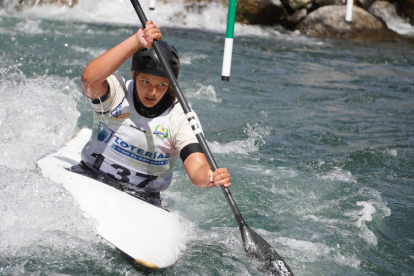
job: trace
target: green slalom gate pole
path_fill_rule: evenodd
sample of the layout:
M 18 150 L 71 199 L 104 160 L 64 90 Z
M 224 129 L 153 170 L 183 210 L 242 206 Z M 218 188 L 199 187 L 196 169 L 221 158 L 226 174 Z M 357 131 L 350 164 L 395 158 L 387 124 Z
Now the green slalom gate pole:
M 222 74 L 222 81 L 229 81 L 230 79 L 231 61 L 232 57 L 233 45 L 234 30 L 236 14 L 237 2 L 237 0 L 229 0 L 228 13 L 227 20 L 226 35 L 225 42 L 223 59 Z

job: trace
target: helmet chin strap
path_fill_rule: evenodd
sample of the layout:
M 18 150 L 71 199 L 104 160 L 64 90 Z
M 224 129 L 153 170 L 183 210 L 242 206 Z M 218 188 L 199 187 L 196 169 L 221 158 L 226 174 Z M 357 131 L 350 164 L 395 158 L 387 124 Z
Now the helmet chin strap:
M 163 97 L 155 106 L 151 107 L 147 107 L 143 105 L 138 96 L 135 84 L 135 80 L 134 82 L 133 87 L 133 96 L 134 106 L 137 112 L 142 116 L 148 118 L 153 118 L 158 116 L 164 113 L 167 109 L 171 107 L 173 102 L 173 97 L 167 92 L 165 93 Z

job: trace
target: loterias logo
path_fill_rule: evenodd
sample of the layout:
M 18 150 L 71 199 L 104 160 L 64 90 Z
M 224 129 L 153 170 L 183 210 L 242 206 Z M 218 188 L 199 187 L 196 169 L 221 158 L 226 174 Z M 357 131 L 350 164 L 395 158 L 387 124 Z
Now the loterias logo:
M 155 132 L 154 130 L 153 134 L 158 136 L 159 137 L 164 138 L 168 138 L 169 132 L 168 133 L 168 128 L 164 128 L 164 126 L 160 125 L 159 125 L 155 128 Z
M 117 107 L 112 111 L 111 110 L 111 114 L 110 118 L 115 119 L 123 119 L 129 116 L 131 114 L 129 113 L 122 113 L 123 111 L 123 106 L 121 105 Z
M 120 137 L 115 137 L 114 142 L 111 146 L 112 150 L 113 150 L 130 158 L 146 163 L 153 165 L 166 165 L 169 163 L 169 159 L 170 155 L 168 153 L 147 151 L 143 149 L 139 148 L 124 141 Z
M 114 132 L 114 131 L 101 122 L 100 122 L 97 128 L 97 134 L 98 132 L 97 139 L 98 141 L 107 143 L 111 138 Z

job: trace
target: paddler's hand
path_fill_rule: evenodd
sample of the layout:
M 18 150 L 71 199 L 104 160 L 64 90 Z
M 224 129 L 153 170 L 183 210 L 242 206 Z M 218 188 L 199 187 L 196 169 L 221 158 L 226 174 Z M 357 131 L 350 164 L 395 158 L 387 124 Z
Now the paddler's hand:
M 147 20 L 145 29 L 141 28 L 140 28 L 136 34 L 138 49 L 144 47 L 148 49 L 150 49 L 152 46 L 154 40 L 161 40 L 162 36 L 161 32 L 158 28 L 153 22 L 152 20 Z
M 216 186 L 223 186 L 227 188 L 231 186 L 230 179 L 231 178 L 230 174 L 226 168 L 219 168 L 213 173 L 210 169 L 209 177 L 210 175 L 210 184 Z

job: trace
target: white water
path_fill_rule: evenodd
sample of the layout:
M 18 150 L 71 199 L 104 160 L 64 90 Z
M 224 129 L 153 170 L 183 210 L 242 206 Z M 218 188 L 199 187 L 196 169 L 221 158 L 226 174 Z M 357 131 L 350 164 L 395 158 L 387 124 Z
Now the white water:
M 49 77 L 29 79 L 21 72 L 17 69 L 9 68 L 8 69 L 2 68 L 0 71 L 0 101 L 3 107 L 0 113 L 0 150 L 2 157 L 0 161 L 0 166 L 6 166 L 10 168 L 22 170 L 30 170 L 35 169 L 35 161 L 44 154 L 53 151 L 56 147 L 61 145 L 74 131 L 79 113 L 76 109 L 75 93 L 79 93 L 75 84 L 72 80 L 56 77 Z
M 398 16 L 395 5 L 390 4 L 388 5 L 381 5 L 381 3 L 377 6 L 382 6 L 382 8 L 380 9 L 376 9 L 373 12 L 375 15 L 383 19 L 387 24 L 389 28 L 400 34 L 410 36 L 414 36 L 414 26 L 410 25 L 408 21 Z M 373 10 L 375 5 L 375 4 L 369 9 Z
M 366 256 L 360 252 L 366 250 L 381 256 L 385 245 L 378 225 L 387 224 L 391 211 L 386 202 L 392 198 L 375 185 L 378 178 L 371 181 L 361 180 L 365 175 L 343 165 L 327 166 L 333 157 L 323 154 L 336 150 L 331 146 L 325 146 L 321 152 L 313 151 L 311 146 L 307 149 L 319 164 L 313 168 L 292 165 L 286 162 L 301 150 L 300 143 L 287 155 L 281 149 L 289 150 L 289 139 L 282 136 L 287 133 L 300 131 L 300 127 L 293 130 L 277 122 L 286 120 L 278 102 L 291 104 L 283 95 L 300 98 L 297 87 L 279 94 L 277 85 L 275 91 L 269 89 L 266 97 L 276 103 L 258 115 L 265 119 L 274 118 L 260 125 L 240 111 L 233 117 L 229 96 L 231 89 L 204 81 L 197 80 L 186 92 L 191 100 L 207 106 L 227 106 L 231 110 L 224 116 L 227 123 L 218 126 L 223 132 L 211 137 L 210 145 L 214 153 L 229 164 L 243 158 L 242 172 L 234 168 L 237 179 L 234 188 L 236 199 L 254 228 L 284 256 L 292 262 L 298 275 L 323 275 L 319 267 L 336 270 L 342 268 L 350 275 L 360 275 L 354 269 L 366 274 Z M 13 275 L 31 274 L 25 267 L 34 267 L 33 259 L 43 262 L 35 273 L 56 273 L 60 270 L 52 266 L 67 265 L 73 269 L 83 265 L 75 262 L 97 262 L 92 265 L 98 268 L 103 259 L 105 270 L 124 275 L 132 270 L 118 271 L 111 264 L 116 263 L 95 235 L 93 221 L 85 220 L 71 197 L 65 190 L 41 177 L 34 162 L 54 150 L 76 131 L 76 122 L 80 113 L 75 109 L 87 105 L 80 98 L 79 77 L 72 79 L 40 73 L 38 67 L 27 76 L 15 67 L 0 70 L 0 101 L 4 107 L 0 111 L 0 172 L 2 176 L 0 202 L 0 261 L 11 266 L 0 267 L 0 274 Z M 189 185 L 185 172 L 177 170 L 175 183 L 165 194 L 167 208 L 185 210 L 185 219 L 181 218 L 188 237 L 187 249 L 177 267 L 195 267 L 195 273 L 214 275 L 216 263 L 223 267 L 221 275 L 226 275 L 226 267 L 236 275 L 257 275 L 242 265 L 248 262 L 243 251 L 238 230 L 219 190 L 203 191 Z M 330 115 L 340 115 L 348 96 L 343 96 L 335 88 L 353 87 L 358 95 L 365 96 L 361 85 L 351 81 L 358 78 L 348 71 L 355 61 L 339 60 L 350 67 L 323 67 L 307 77 L 311 83 L 329 90 L 329 97 L 337 97 L 340 104 L 333 102 L 328 108 L 339 107 Z M 308 72 L 312 72 L 320 62 L 318 58 L 300 61 L 301 52 L 328 53 L 326 60 L 335 65 L 331 58 L 339 53 L 322 48 L 328 43 L 302 37 L 297 33 L 283 35 L 283 40 L 299 42 L 288 55 L 294 56 L 294 62 L 288 59 L 286 53 L 276 52 L 286 63 L 278 64 L 279 68 L 296 65 L 285 70 L 291 74 L 301 66 L 314 65 Z M 48 34 L 47 21 L 36 19 L 34 10 L 29 10 L 18 16 L 26 17 L 17 24 L 0 30 L 1 34 L 9 34 L 18 47 L 23 41 L 12 36 L 20 33 L 29 34 Z M 93 10 L 92 5 L 104 5 L 99 1 L 81 1 L 89 10 L 47 7 L 37 8 L 44 18 L 62 17 L 64 21 L 81 19 Z M 76 64 L 80 67 L 89 59 L 104 51 L 106 45 L 68 43 L 59 55 L 66 57 L 66 48 L 87 56 L 82 59 L 67 58 L 57 64 Z M 347 142 L 374 155 L 383 155 L 391 160 L 406 154 L 403 147 L 390 147 L 381 137 L 381 145 L 370 148 L 372 141 L 354 140 Z M 207 60 L 210 56 L 203 53 L 185 52 L 183 65 L 192 65 Z M 392 72 L 393 68 L 391 63 L 385 67 L 368 64 L 356 72 L 369 77 L 367 67 L 375 67 L 370 72 Z M 245 34 L 282 35 L 259 27 L 247 27 Z M 122 11 L 109 9 L 110 17 L 118 24 L 132 24 L 122 17 Z M 236 125 L 232 130 L 236 138 L 219 139 L 234 120 Z M 31 56 L 14 57 L 17 66 L 30 65 Z M 91 24 L 83 30 L 104 36 L 106 31 Z M 275 155 L 264 155 L 263 146 L 272 142 Z M 201 28 L 222 31 L 224 36 L 224 24 L 206 25 Z M 309 115 L 291 113 L 293 125 Z M 330 82 L 325 78 L 335 72 L 342 72 L 337 82 Z M 197 267 L 208 255 L 210 268 Z M 122 2 L 126 10 L 131 10 L 129 1 L 114 1 L 106 5 Z M 408 78 L 410 70 L 399 66 L 402 77 Z M 102 22 L 106 17 L 90 16 L 90 22 Z M 391 74 L 383 76 L 390 79 L 389 86 L 395 87 L 392 80 L 396 75 Z M 197 26 L 189 20 L 187 24 L 173 23 L 183 27 Z M 323 92 L 307 89 L 307 97 Z M 64 31 L 68 35 L 76 36 L 76 29 Z M 401 180 L 390 180 L 390 186 L 397 186 Z M 320 120 L 307 122 L 312 126 L 318 126 Z M 118 28 L 108 33 L 123 32 L 126 28 Z M 244 97 L 234 97 L 235 103 L 243 101 Z M 342 151 L 338 153 L 334 159 L 341 161 Z M 0 58 L 10 63 L 10 57 L 6 55 Z M 368 108 L 382 100 L 377 100 L 367 104 Z M 237 122 L 238 117 L 244 117 L 245 124 Z M 243 75 L 250 80 L 258 75 Z M 390 117 L 392 108 L 384 108 Z M 174 25 L 166 19 L 165 27 Z M 344 120 L 353 113 L 343 113 Z M 131 13 L 130 18 L 136 21 L 136 15 Z M 391 212 L 398 216 L 398 207 Z M 43 69 L 41 59 L 36 65 Z M 306 77 L 304 72 L 294 78 Z M 307 42 L 315 46 L 306 49 Z M 330 117 L 322 113 L 323 121 Z M 312 107 L 325 106 L 321 102 Z M 247 111 L 252 106 L 242 105 Z M 276 49 L 286 50 L 287 45 Z M 83 24 L 73 24 L 81 29 Z M 392 101 L 393 97 L 388 97 L 385 101 Z M 213 113 L 205 112 L 206 118 Z M 407 95 L 407 110 L 410 103 Z
M 109 1 L 93 0 L 82 0 L 72 8 L 66 6 L 62 7 L 55 5 L 50 5 L 36 6 L 24 9 L 23 12 L 16 12 L 15 8 L 18 4 L 18 0 L 6 0 L 4 4 L 6 13 L 15 15 L 40 17 L 47 19 L 93 23 L 102 23 L 140 26 L 140 23 L 130 1 L 126 0 L 113 0 Z M 179 27 L 200 29 L 218 32 L 224 34 L 226 29 L 227 15 L 227 6 L 217 3 L 211 3 L 203 7 L 196 10 L 191 10 L 185 0 L 176 0 L 165 3 L 158 1 L 155 10 L 149 10 L 150 0 L 140 2 L 140 3 L 148 19 L 152 20 L 160 27 Z M 391 29 L 403 35 L 414 36 L 414 27 L 396 14 L 395 7 L 391 6 L 390 8 L 382 10 L 380 15 L 387 23 Z M 235 38 L 239 35 L 276 36 L 286 36 L 274 28 L 245 25 L 236 23 L 235 28 Z M 302 40 L 305 38 L 293 32 L 291 37 L 295 40 Z M 28 25 L 30 29 L 37 26 Z
M 75 97 L 74 93 L 78 93 L 73 82 L 67 79 L 56 77 L 49 77 L 29 79 L 17 69 L 11 68 L 7 69 L 1 68 L 0 73 L 0 100 L 2 107 L 0 114 L 0 171 L 1 177 L 0 188 L 1 192 L 0 199 L 0 256 L 11 258 L 22 258 L 44 254 L 65 248 L 68 255 L 76 255 L 84 253 L 100 255 L 90 247 L 99 241 L 92 231 L 92 222 L 83 218 L 69 193 L 62 187 L 46 180 L 38 172 L 36 168 L 36 161 L 41 157 L 53 151 L 71 136 L 75 129 L 79 113 L 76 109 Z M 0 274 L 25 275 L 25 263 L 1 268 Z M 59 259 L 65 256 L 49 257 Z

